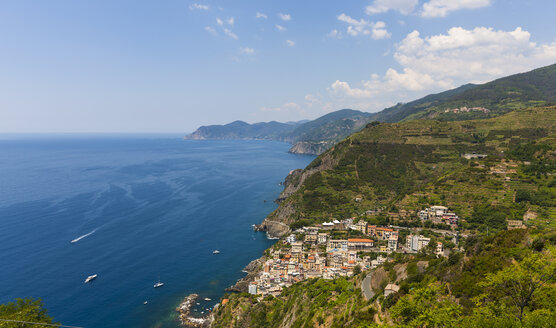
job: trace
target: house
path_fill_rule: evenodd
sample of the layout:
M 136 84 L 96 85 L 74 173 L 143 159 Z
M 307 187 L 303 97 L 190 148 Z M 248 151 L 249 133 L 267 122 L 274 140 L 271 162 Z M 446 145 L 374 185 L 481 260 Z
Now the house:
M 349 238 L 348 241 L 348 249 L 350 250 L 363 251 L 370 251 L 373 246 L 373 240 L 369 239 L 357 238 Z
M 392 284 L 388 284 L 385 288 L 384 292 L 384 296 L 386 297 L 391 294 L 396 293 L 399 291 L 400 287 L 398 285 Z
M 367 225 L 368 225 L 366 221 L 362 220 L 361 220 L 355 225 L 356 229 L 354 230 L 357 230 L 365 234 L 367 233 Z
M 326 233 L 319 233 L 317 236 L 317 240 L 318 244 L 326 244 L 328 238 L 328 234 Z
M 311 243 L 316 243 L 318 239 L 318 234 L 316 233 L 312 233 L 312 232 L 305 235 L 304 242 Z
M 470 159 L 482 159 L 488 156 L 484 154 L 468 153 L 462 155 L 461 156 L 469 160 Z
M 442 242 L 437 242 L 437 244 L 435 252 L 436 255 L 441 256 L 443 255 L 443 246 Z
M 406 238 L 406 248 L 411 251 L 418 251 L 422 249 L 423 247 L 427 246 L 430 241 L 430 238 L 425 237 L 421 235 L 408 235 Z
M 390 237 L 388 240 L 388 249 L 390 252 L 394 252 L 397 251 L 398 241 L 398 237 L 396 236 L 390 236 Z
M 291 244 L 292 243 L 296 241 L 296 236 L 295 234 L 291 234 L 287 237 L 286 238 L 286 242 Z
M 327 243 L 327 252 L 328 252 L 334 249 L 345 251 L 349 250 L 348 249 L 348 240 L 334 240 L 330 239 Z
M 291 242 L 292 247 L 291 252 L 294 253 L 301 253 L 303 250 L 303 242 L 299 241 L 297 241 L 292 243 Z
M 248 289 L 249 294 L 251 294 L 256 295 L 258 292 L 258 287 L 256 282 L 253 282 L 249 284 Z
M 519 229 L 525 229 L 526 227 L 521 220 L 507 220 L 507 228 L 508 230 Z

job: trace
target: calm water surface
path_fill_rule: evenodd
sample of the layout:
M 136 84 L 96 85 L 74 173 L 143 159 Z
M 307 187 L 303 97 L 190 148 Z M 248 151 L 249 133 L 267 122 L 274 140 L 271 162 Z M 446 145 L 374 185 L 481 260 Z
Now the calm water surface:
M 259 222 L 277 206 L 272 202 L 282 189 L 278 184 L 292 169 L 305 167 L 314 157 L 287 154 L 289 144 L 267 141 L 185 141 L 176 136 L 6 136 L 0 137 L 0 304 L 21 297 L 42 298 L 51 315 L 63 324 L 87 327 L 177 327 L 174 307 L 189 293 L 195 292 L 214 301 L 202 303 L 203 308 L 212 307 L 227 287 L 243 276 L 241 269 L 272 243 L 264 234 L 252 232 L 251 225 Z M 84 278 L 97 273 L 99 278 L 89 284 L 83 284 Z M 166 285 L 155 290 L 152 285 L 160 279 Z M 222 251 L 218 256 L 211 253 L 216 249 Z

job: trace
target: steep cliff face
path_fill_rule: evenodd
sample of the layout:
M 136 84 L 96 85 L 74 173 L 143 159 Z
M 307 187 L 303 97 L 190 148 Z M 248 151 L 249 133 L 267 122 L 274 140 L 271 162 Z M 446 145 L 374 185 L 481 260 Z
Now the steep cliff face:
M 328 153 L 319 157 L 310 165 L 304 170 L 294 170 L 285 178 L 284 189 L 276 201 L 280 204 L 278 208 L 267 217 L 263 221 L 257 228 L 259 230 L 266 231 L 270 237 L 281 237 L 285 235 L 290 231 L 289 224 L 295 220 L 294 215 L 296 212 L 295 203 L 287 198 L 289 197 L 299 190 L 307 178 L 314 174 L 331 168 L 337 164 L 337 161 Z

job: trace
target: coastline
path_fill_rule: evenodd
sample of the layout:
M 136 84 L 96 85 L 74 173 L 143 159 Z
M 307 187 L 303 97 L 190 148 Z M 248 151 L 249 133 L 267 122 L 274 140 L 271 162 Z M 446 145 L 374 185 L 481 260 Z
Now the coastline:
M 195 305 L 195 300 L 200 296 L 194 293 L 185 297 L 183 301 L 177 306 L 175 310 L 178 314 L 179 321 L 181 326 L 186 327 L 206 328 L 210 327 L 214 319 L 213 311 L 221 305 L 222 297 L 210 313 L 199 316 L 191 316 L 191 310 Z M 265 257 L 264 253 L 251 261 L 240 271 L 246 274 L 245 276 L 240 278 L 232 285 L 224 289 L 224 293 L 247 293 L 249 284 L 254 281 L 263 268 Z M 284 223 L 276 221 L 270 221 L 267 215 L 260 224 L 253 224 L 252 229 L 256 232 L 264 232 L 268 240 L 273 240 L 278 241 L 290 230 L 289 226 Z M 300 175 L 304 169 L 293 169 L 287 176 L 281 184 L 284 188 L 274 202 L 279 205 L 291 192 L 289 187 L 293 177 Z

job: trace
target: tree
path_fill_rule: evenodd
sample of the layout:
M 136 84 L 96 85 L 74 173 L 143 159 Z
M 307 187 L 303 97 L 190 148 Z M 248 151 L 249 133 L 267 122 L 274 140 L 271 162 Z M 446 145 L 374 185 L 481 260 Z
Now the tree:
M 396 323 L 403 327 L 458 327 L 461 319 L 461 306 L 455 302 L 451 296 L 446 293 L 446 286 L 437 282 L 434 282 L 425 287 L 416 289 L 412 291 L 407 295 L 402 297 L 391 309 L 391 313 Z
M 358 265 L 356 265 L 353 269 L 353 274 L 356 275 L 357 275 L 361 273 L 361 267 Z
M 556 248 L 552 246 L 542 253 L 531 253 L 519 262 L 515 262 L 511 265 L 495 273 L 487 275 L 484 280 L 478 286 L 485 288 L 485 292 L 476 299 L 477 304 L 491 310 L 493 314 L 510 315 L 523 322 L 526 316 L 536 310 L 548 309 L 553 312 L 556 307 L 556 301 L 553 296 L 556 296 L 556 288 L 554 284 L 556 281 Z
M 53 323 L 53 319 L 47 314 L 47 310 L 43 306 L 42 300 L 38 299 L 36 300 L 29 298 L 25 299 L 18 299 L 14 302 L 8 302 L 10 303 L 0 305 L 0 319 L 23 321 L 42 323 Z M 39 327 L 38 325 L 17 323 L 5 321 L 0 321 L 0 327 L 10 328 L 11 327 L 16 328 Z

